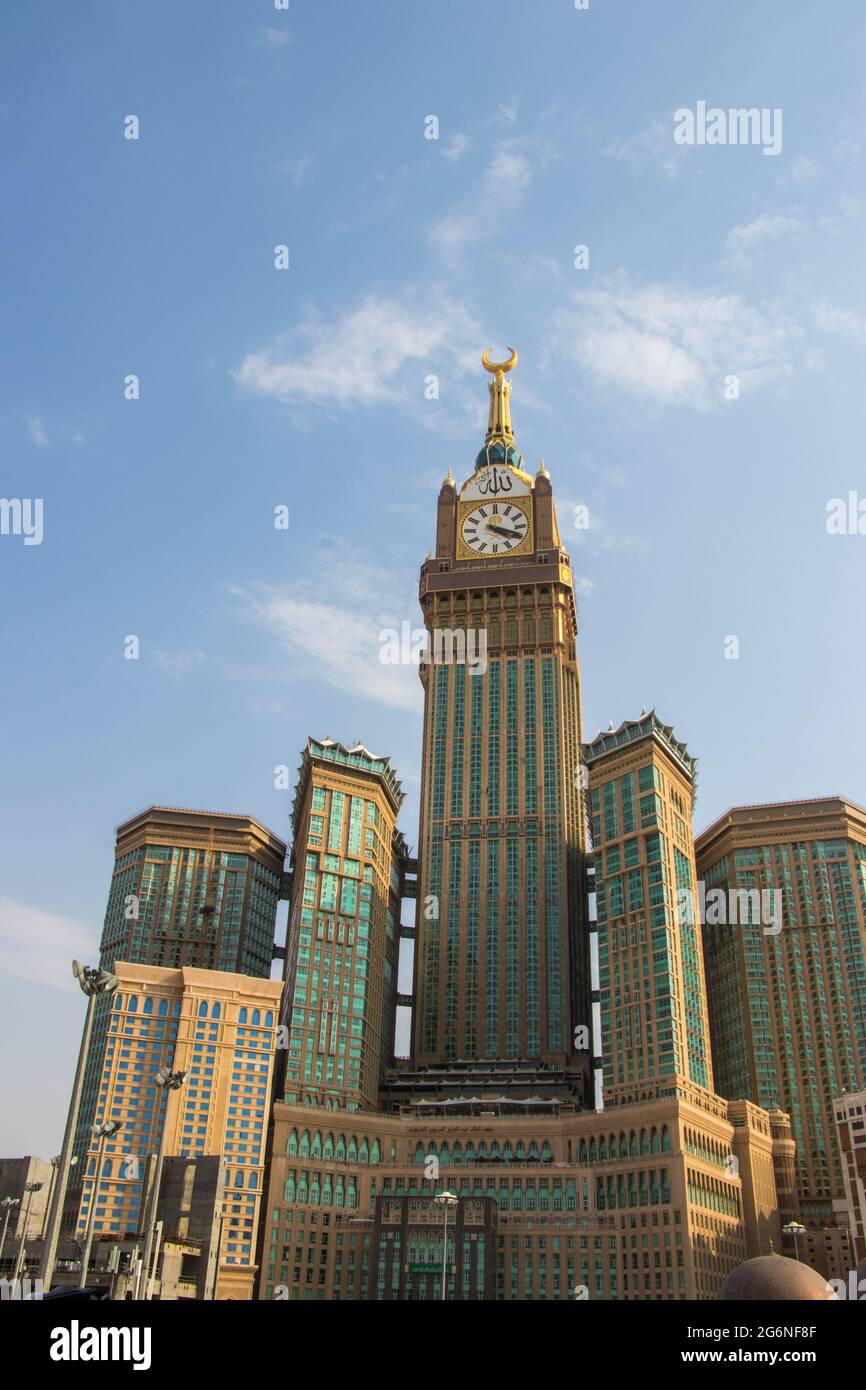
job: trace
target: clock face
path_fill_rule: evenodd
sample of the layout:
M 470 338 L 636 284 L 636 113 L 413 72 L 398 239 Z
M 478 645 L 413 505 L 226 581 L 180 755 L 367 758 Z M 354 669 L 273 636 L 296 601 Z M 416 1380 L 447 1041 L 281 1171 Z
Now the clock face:
M 462 525 L 462 538 L 466 546 L 479 555 L 489 556 L 506 554 L 521 545 L 528 537 L 528 522 L 526 514 L 514 504 L 500 501 L 478 505 L 465 516 Z

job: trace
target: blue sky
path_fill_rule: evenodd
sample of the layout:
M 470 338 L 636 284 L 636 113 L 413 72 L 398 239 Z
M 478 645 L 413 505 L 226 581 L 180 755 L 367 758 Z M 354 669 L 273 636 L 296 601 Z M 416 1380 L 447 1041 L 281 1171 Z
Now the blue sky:
M 0 226 L 6 354 L 0 388 L 4 496 L 44 499 L 42 544 L 0 535 L 4 641 L 0 906 L 6 1058 L 0 1153 L 57 1152 L 83 1011 L 68 958 L 94 959 L 110 877 L 115 824 L 151 802 L 252 813 L 287 838 L 290 792 L 274 790 L 274 766 L 295 765 L 308 732 L 390 754 L 408 791 L 403 828 L 416 843 L 421 691 L 415 671 L 378 662 L 380 629 L 418 618 L 417 569 L 433 542 L 436 491 L 449 466 L 462 482 L 481 444 L 487 407 L 481 349 L 519 348 L 511 406 L 518 441 L 532 470 L 545 457 L 578 581 L 586 736 L 653 705 L 699 758 L 698 830 L 731 804 L 840 793 L 866 801 L 861 609 L 866 536 L 827 534 L 827 502 L 866 490 L 866 292 L 863 269 L 866 118 L 862 81 L 866 11 L 860 0 L 699 3 L 545 0 L 545 4 L 319 0 L 155 3 L 89 3 L 3 9 L 0 110 L 6 214 Z M 673 111 L 697 105 L 781 109 L 783 147 L 675 145 Z M 123 399 L 126 375 L 140 377 L 140 400 Z M 589 507 L 588 531 L 570 524 L 576 504 Z M 139 637 L 140 660 L 124 660 L 125 636 Z M 274 247 L 289 246 L 289 270 L 274 269 Z M 140 118 L 139 140 L 122 135 L 128 114 Z M 589 247 L 589 269 L 574 268 L 575 245 Z M 287 532 L 272 523 L 279 504 L 291 509 Z M 427 375 L 439 377 L 439 399 L 424 398 Z M 724 399 L 727 376 L 739 377 L 739 399 Z M 426 117 L 439 119 L 439 140 L 425 139 Z M 739 638 L 739 659 L 725 659 L 727 637 Z

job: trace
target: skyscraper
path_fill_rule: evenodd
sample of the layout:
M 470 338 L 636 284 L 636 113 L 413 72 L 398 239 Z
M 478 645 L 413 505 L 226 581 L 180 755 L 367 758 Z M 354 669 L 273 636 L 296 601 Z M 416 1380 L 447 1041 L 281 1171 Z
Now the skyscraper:
M 285 843 L 253 818 L 216 812 L 202 812 L 153 806 L 117 826 L 115 862 L 100 946 L 100 964 L 107 969 L 115 959 L 177 967 L 187 965 L 269 978 L 273 956 L 274 926 L 286 848 Z
M 845 1188 L 844 1213 L 840 1202 L 838 1208 L 839 1215 L 847 1225 L 850 1234 L 853 1259 L 858 1264 L 866 1261 L 866 1089 L 858 1092 L 838 1097 L 834 1102 L 834 1119 L 837 1127 Z
M 429 660 L 422 666 L 425 694 L 419 859 L 419 902 L 415 967 L 414 1057 L 416 1065 L 498 1059 L 559 1068 L 564 1088 L 583 1096 L 588 1084 L 589 1050 L 575 1051 L 574 1028 L 590 1024 L 589 952 L 585 909 L 584 810 L 578 771 L 581 735 L 580 684 L 576 647 L 577 616 L 569 557 L 561 541 L 549 474 L 542 463 L 534 477 L 526 469 L 511 427 L 508 377 L 518 357 L 514 351 L 505 363 L 483 362 L 491 374 L 488 430 L 473 471 L 459 489 L 449 473 L 439 495 L 435 554 L 421 566 L 420 600 L 429 638 Z
M 359 744 L 349 749 L 331 739 L 309 740 L 302 756 L 292 816 L 293 840 L 291 867 L 293 886 L 287 940 L 283 1021 L 288 1039 L 283 1085 L 286 1100 L 348 1110 L 375 1108 L 386 1064 L 393 1059 L 401 903 L 408 856 L 395 820 L 405 797 L 387 758 L 377 758 Z
M 391 960 L 382 870 L 389 860 L 387 832 L 372 859 L 347 842 L 347 806 L 372 801 L 387 812 L 383 828 L 392 834 L 398 800 L 389 763 L 355 747 L 311 740 L 303 757 L 295 803 L 291 922 L 286 967 L 289 1049 L 284 1098 L 275 1102 L 268 1198 L 262 1209 L 261 1295 L 299 1300 L 441 1298 L 444 1187 L 458 1198 L 449 1226 L 445 1295 L 456 1299 L 665 1299 L 714 1297 L 736 1264 L 781 1242 L 776 1180 L 789 1181 L 793 1148 L 786 1117 L 744 1102 L 734 1108 L 712 1091 L 697 935 L 673 915 L 676 884 L 695 880 L 690 833 L 692 764 L 686 749 L 656 720 L 609 747 L 596 739 L 589 759 L 600 788 L 613 780 L 619 821 L 601 835 L 602 851 L 619 851 L 600 872 L 627 882 L 629 920 L 612 913 L 616 891 L 604 898 L 609 957 L 602 979 L 594 952 L 584 825 L 587 768 L 582 765 L 575 607 L 569 559 L 561 544 L 547 469 L 526 473 L 510 427 L 507 369 L 484 358 L 491 379 L 488 434 L 474 471 L 459 490 L 450 473 L 439 495 L 436 552 L 422 567 L 420 594 L 430 645 L 422 669 L 425 692 L 412 1057 L 388 1067 L 375 1104 L 361 1074 L 338 1076 L 345 1014 L 351 1050 L 369 1017 L 374 1040 L 378 1006 L 362 984 L 374 961 Z M 589 1069 L 599 1062 L 598 1017 L 606 1017 L 613 1039 L 605 1054 L 615 1106 L 604 1114 Z M 342 895 L 362 862 L 379 911 L 364 919 Z M 618 1031 L 618 1010 L 627 992 L 633 1040 Z M 631 777 L 635 824 L 629 825 L 622 785 Z M 366 833 L 377 822 L 359 808 L 355 824 Z M 405 861 L 403 892 L 412 896 L 412 861 Z
M 222 1234 L 220 1287 L 222 1296 L 251 1298 L 255 1279 L 255 1245 L 264 1173 L 265 1148 L 281 983 L 228 972 L 182 967 L 178 969 L 118 961 L 114 965 L 121 984 L 111 999 L 106 1041 L 100 1061 L 96 1122 L 118 1121 L 122 1127 L 100 1147 L 92 1138 L 85 1157 L 78 1230 L 82 1235 L 93 1203 L 95 1232 L 117 1236 L 144 1230 L 149 1158 L 157 1150 L 164 1127 L 166 1155 L 197 1159 L 216 1156 L 226 1165 L 225 1212 Z M 158 1088 L 154 1080 L 155 1071 L 164 1066 L 186 1074 L 178 1090 Z M 100 1174 L 95 1169 L 101 1152 Z
M 696 840 L 697 864 L 708 904 L 703 932 L 714 1065 L 718 1088 L 733 1099 L 746 1098 L 767 1109 L 778 1107 L 790 1115 L 797 1146 L 797 1185 L 803 1222 L 809 1229 L 834 1225 L 834 1203 L 845 1203 L 845 1187 L 833 1109 L 834 1098 L 866 1086 L 866 811 L 841 796 L 821 799 L 734 808 L 710 825 Z
M 175 968 L 189 966 L 266 979 L 270 977 L 276 918 L 286 847 L 283 841 L 251 817 L 153 806 L 117 826 L 114 864 L 100 945 L 99 966 L 112 972 L 117 961 Z M 111 1001 L 103 996 L 97 1000 L 73 1153 L 83 1155 L 89 1148 L 104 1060 Z M 66 1198 L 64 1228 L 73 1231 L 80 1202 L 81 1165 Z
M 669 1094 L 695 1087 L 713 1090 L 704 972 L 696 911 L 679 911 L 680 905 L 694 904 L 697 878 L 692 833 L 695 763 L 684 743 L 652 711 L 597 736 L 583 751 L 589 774 L 596 878 L 605 1105 Z

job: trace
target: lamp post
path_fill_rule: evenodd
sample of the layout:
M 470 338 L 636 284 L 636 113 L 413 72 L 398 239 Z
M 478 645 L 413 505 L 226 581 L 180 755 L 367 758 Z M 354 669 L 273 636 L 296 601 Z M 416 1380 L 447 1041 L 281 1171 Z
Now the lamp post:
M 121 1122 L 112 1120 L 93 1127 L 93 1133 L 98 1137 L 97 1154 L 86 1228 L 86 1234 L 78 1287 L 85 1288 L 95 1221 L 95 1211 L 102 1168 L 102 1157 L 106 1138 L 110 1137 L 117 1133 L 122 1126 Z
M 13 1282 L 17 1281 L 21 1276 L 26 1254 L 26 1245 L 28 1234 L 29 1217 L 34 1193 L 41 1190 L 44 1185 L 41 1181 L 25 1182 L 24 1190 L 27 1195 L 25 1206 L 24 1216 L 18 1254 L 13 1275 Z
M 168 1102 L 168 1095 L 171 1091 L 180 1089 L 187 1073 L 183 1071 L 173 1071 L 167 1066 L 163 1066 L 153 1076 L 160 1093 L 166 1091 L 166 1103 L 160 1132 L 159 1145 L 148 1207 L 143 1264 L 143 1282 L 139 1287 L 139 1299 L 147 1300 L 150 1296 L 151 1287 L 150 1268 L 154 1233 L 166 1138 Z
M 799 1248 L 798 1239 L 799 1235 L 807 1233 L 807 1228 L 803 1225 L 797 1222 L 791 1222 L 786 1224 L 782 1229 L 783 1231 L 793 1235 L 795 1246 L 795 1258 L 799 1261 Z
M 220 1268 L 220 1259 L 225 1219 L 226 1199 L 226 1193 L 230 1180 L 230 1165 L 221 1165 L 217 1196 L 219 1205 L 215 1262 L 211 1260 L 212 1252 L 209 1248 L 208 1265 L 209 1271 L 212 1262 L 214 1265 L 212 1282 L 210 1286 L 210 1298 L 216 1301 Z M 205 1295 L 207 1298 L 207 1282 L 210 1277 L 210 1272 L 206 1276 L 206 1286 Z
M 52 1171 L 44 1213 L 40 1238 L 44 1241 L 51 1209 L 56 1182 L 63 1155 L 53 1156 L 50 1160 Z M 73 1155 L 70 1160 L 70 1168 L 77 1163 L 77 1156 Z
M 2 1256 L 5 1245 L 6 1238 L 9 1221 L 12 1211 L 16 1207 L 20 1206 L 20 1198 L 15 1198 L 8 1196 L 0 1200 L 0 1206 L 5 1209 L 5 1218 L 3 1228 L 2 1238 L 0 1238 L 0 1260 L 2 1260 Z
M 441 1298 L 444 1302 L 446 1298 L 447 1256 L 448 1214 L 450 1209 L 457 1206 L 459 1198 L 450 1191 L 446 1190 L 434 1197 L 435 1202 L 442 1206 L 444 1215 L 443 1240 L 443 1254 L 441 1288 Z
M 40 1274 L 45 1292 L 50 1290 L 54 1269 L 62 1215 L 73 1157 L 72 1151 L 78 1119 L 86 1065 L 90 1045 L 95 1001 L 98 994 L 112 994 L 120 984 L 117 977 L 105 971 L 84 967 L 77 961 L 72 962 L 73 973 L 88 1002 L 84 1028 L 61 1153 L 59 1157 L 58 1177 L 55 1186 Z

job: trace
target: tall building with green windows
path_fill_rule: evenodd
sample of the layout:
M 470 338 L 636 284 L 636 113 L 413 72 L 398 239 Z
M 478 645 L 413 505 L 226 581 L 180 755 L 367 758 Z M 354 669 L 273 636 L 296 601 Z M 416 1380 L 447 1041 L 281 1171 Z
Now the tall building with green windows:
M 585 1038 L 591 1024 L 582 788 L 580 783 L 581 699 L 576 641 L 577 617 L 570 561 L 560 537 L 549 475 L 543 462 L 534 476 L 526 471 L 511 428 L 507 372 L 517 358 L 496 364 L 483 360 L 492 375 L 487 437 L 469 479 L 458 489 L 450 473 L 439 494 L 436 549 L 421 568 L 420 599 L 429 639 L 429 659 L 421 666 L 425 692 L 413 1046 L 415 1066 L 494 1061 L 528 1064 L 524 1083 L 531 1085 L 533 1071 L 557 1069 L 564 1090 L 586 1095 L 591 1053 Z M 586 1030 L 576 1051 L 575 1028 Z
M 796 1180 L 803 1222 L 811 1229 L 840 1220 L 845 1225 L 845 1180 L 834 1115 L 834 1098 L 866 1086 L 866 811 L 843 797 L 733 808 L 702 832 L 696 842 L 698 869 L 707 891 L 722 890 L 727 908 L 723 922 L 712 922 L 709 908 L 703 932 L 714 1064 L 720 1090 L 730 1097 L 789 1112 L 797 1145 Z M 760 893 L 779 894 L 781 922 L 739 911 L 753 900 L 760 910 Z
M 583 764 L 574 589 L 546 468 L 526 472 L 508 418 L 511 356 L 505 363 L 482 362 L 491 374 L 488 434 L 472 474 L 459 489 L 450 473 L 439 494 L 435 553 L 421 567 L 420 598 L 430 649 L 420 669 L 425 693 L 417 880 L 394 827 L 402 796 L 388 760 L 328 741 L 310 741 L 303 755 L 293 816 L 292 893 L 284 1001 L 288 1050 L 285 1079 L 274 1106 L 268 1197 L 262 1208 L 261 1296 L 297 1300 L 433 1300 L 446 1299 L 568 1300 L 582 1284 L 589 1299 L 715 1298 L 734 1266 L 780 1242 L 777 1173 L 789 1171 L 793 1147 L 785 1118 L 713 1095 L 700 953 L 695 928 L 674 916 L 676 887 L 695 881 L 690 829 L 694 765 L 686 750 L 654 716 L 589 746 L 601 909 L 594 922 L 586 851 L 587 769 Z M 396 947 L 398 897 L 417 895 L 413 995 L 395 993 Z M 391 1059 L 394 1005 L 412 1005 L 412 1057 Z M 603 1034 L 610 1107 L 602 1110 L 599 1037 Z M 444 1250 L 442 1189 L 456 1197 Z
M 713 1091 L 704 969 L 695 906 L 697 881 L 692 833 L 695 763 L 686 747 L 652 712 L 600 734 L 583 750 L 589 778 L 595 863 L 605 1104 L 612 1105 L 689 1092 L 693 1087 Z M 688 901 L 692 911 L 679 911 Z
M 255 819 L 241 815 L 151 806 L 116 827 L 115 860 L 100 944 L 99 965 L 110 972 L 117 961 L 170 968 L 194 967 L 263 979 L 270 978 L 277 910 L 286 850 L 286 843 Z M 76 1155 L 87 1151 L 96 1108 L 107 1040 L 110 998 L 96 1000 L 92 1038 L 85 1073 L 75 1149 Z M 69 1230 L 73 1224 L 79 1193 L 71 1188 L 63 1222 Z
M 330 739 L 310 739 L 303 752 L 293 810 L 292 893 L 287 940 L 283 1022 L 288 1040 L 282 1086 L 286 1102 L 354 1111 L 375 1108 L 385 1066 L 393 1060 L 400 933 L 400 905 L 408 859 L 405 844 L 395 822 L 405 796 L 387 758 L 378 758 L 359 744 L 351 749 Z

